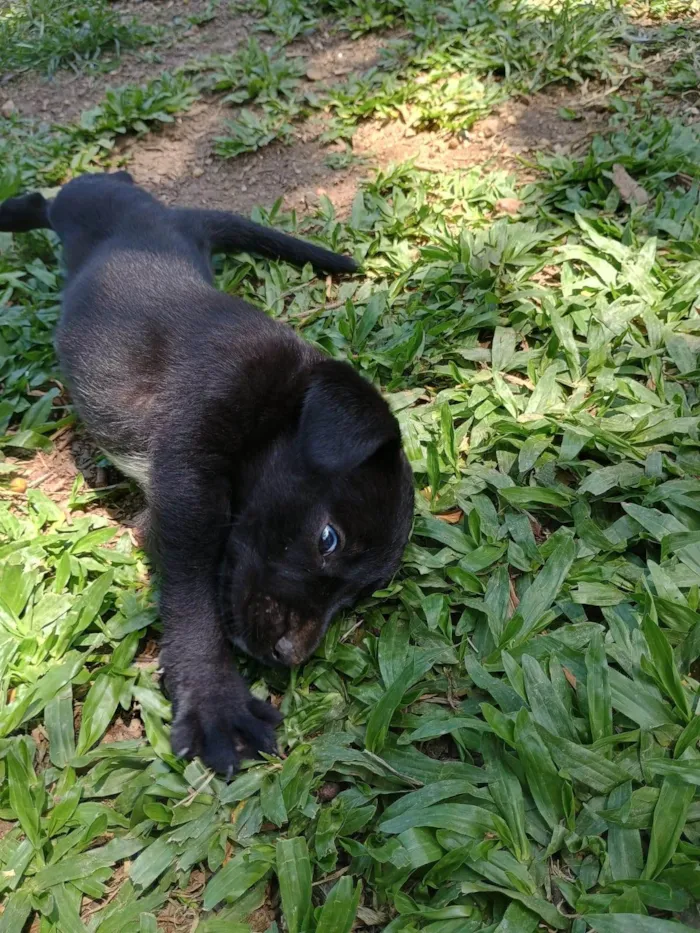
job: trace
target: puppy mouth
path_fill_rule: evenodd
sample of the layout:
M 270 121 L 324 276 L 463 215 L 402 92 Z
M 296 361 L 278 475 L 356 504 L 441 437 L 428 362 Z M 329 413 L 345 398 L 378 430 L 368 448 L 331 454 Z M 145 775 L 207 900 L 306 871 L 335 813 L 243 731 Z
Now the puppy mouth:
M 269 595 L 255 594 L 249 601 L 245 611 L 249 644 L 241 645 L 247 652 L 271 665 L 288 668 L 297 666 L 305 661 L 314 651 L 322 635 L 321 619 L 316 615 L 303 613 L 296 609 Z

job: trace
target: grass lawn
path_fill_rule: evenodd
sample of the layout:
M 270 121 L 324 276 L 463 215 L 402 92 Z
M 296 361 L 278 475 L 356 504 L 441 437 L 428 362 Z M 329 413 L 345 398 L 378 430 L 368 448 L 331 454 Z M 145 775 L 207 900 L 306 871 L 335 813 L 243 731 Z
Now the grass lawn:
M 155 4 L 15 0 L 0 7 L 0 199 L 30 187 L 50 189 L 78 173 L 123 165 L 166 199 L 250 211 L 258 218 L 352 252 L 365 263 L 362 275 L 332 283 L 292 267 L 244 256 L 216 259 L 219 287 L 243 296 L 383 387 L 401 423 L 416 482 L 416 519 L 401 571 L 389 588 L 336 621 L 314 658 L 290 676 L 242 662 L 256 693 L 281 705 L 280 759 L 251 763 L 230 783 L 173 756 L 169 742 L 170 706 L 159 690 L 157 585 L 131 531 L 138 496 L 91 446 L 72 413 L 51 346 L 61 287 L 60 258 L 52 234 L 0 237 L 0 933 L 186 933 L 350 933 L 534 933 L 681 933 L 700 927 L 700 7 L 681 0 L 256 0 Z

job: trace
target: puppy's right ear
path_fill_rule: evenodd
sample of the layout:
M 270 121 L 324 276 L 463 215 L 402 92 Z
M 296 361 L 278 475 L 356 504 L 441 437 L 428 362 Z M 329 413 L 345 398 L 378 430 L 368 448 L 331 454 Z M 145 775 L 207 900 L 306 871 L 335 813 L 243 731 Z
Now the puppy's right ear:
M 381 450 L 390 448 L 398 452 L 401 442 L 399 427 L 386 402 L 368 381 L 363 378 L 347 363 L 328 360 L 317 364 L 313 371 L 304 399 L 298 434 L 303 457 L 309 466 L 318 472 L 335 473 L 346 473 L 366 462 Z

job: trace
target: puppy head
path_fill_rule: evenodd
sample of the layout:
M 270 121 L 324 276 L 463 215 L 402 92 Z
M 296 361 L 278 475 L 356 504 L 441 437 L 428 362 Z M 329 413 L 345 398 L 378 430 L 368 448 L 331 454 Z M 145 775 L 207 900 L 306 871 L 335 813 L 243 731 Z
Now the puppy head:
M 227 607 L 233 643 L 263 663 L 295 666 L 313 654 L 335 613 L 385 584 L 397 569 L 410 531 L 413 509 L 413 488 L 410 468 L 402 450 L 398 423 L 379 394 L 347 364 L 328 360 L 315 365 L 301 400 L 299 416 L 251 468 L 246 497 L 228 541 L 231 572 L 227 574 Z

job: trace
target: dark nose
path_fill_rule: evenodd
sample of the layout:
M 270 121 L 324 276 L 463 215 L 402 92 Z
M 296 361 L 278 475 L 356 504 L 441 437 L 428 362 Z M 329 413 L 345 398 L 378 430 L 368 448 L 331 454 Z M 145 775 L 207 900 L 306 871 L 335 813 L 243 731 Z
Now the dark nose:
M 283 636 L 276 644 L 273 650 L 273 654 L 276 661 L 290 667 L 295 666 L 301 663 L 302 659 L 299 655 L 295 644 L 287 636 Z

